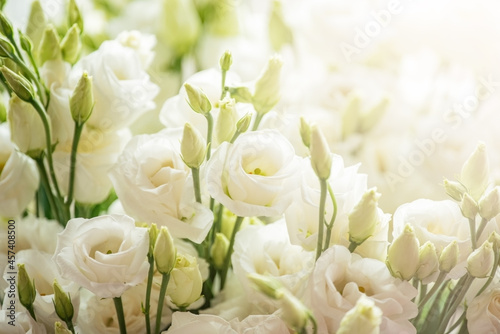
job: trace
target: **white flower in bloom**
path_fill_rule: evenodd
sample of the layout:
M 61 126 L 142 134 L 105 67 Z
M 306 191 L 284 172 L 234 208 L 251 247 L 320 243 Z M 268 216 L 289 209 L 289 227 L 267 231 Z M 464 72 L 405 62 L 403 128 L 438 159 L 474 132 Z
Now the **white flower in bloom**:
M 31 249 L 46 253 L 53 254 L 56 248 L 57 240 L 54 236 L 63 231 L 63 227 L 55 220 L 51 220 L 41 217 L 38 218 L 32 215 L 30 215 L 18 220 L 16 220 L 18 232 L 16 236 L 16 251 Z
M 335 245 L 324 252 L 316 262 L 316 266 L 309 280 L 308 287 L 308 293 L 305 297 L 306 305 L 311 308 L 318 323 L 318 333 L 334 333 L 339 329 L 340 323 L 345 314 L 354 307 L 361 296 L 366 294 L 382 312 L 382 321 L 380 327 L 381 333 L 416 333 L 415 327 L 408 321 L 417 315 L 417 307 L 411 300 L 417 295 L 417 290 L 406 281 L 402 281 L 393 277 L 384 263 L 375 259 L 363 258 L 356 254 L 351 254 L 346 247 Z
M 154 58 L 154 54 L 153 49 L 156 44 L 156 36 L 149 34 L 144 34 L 136 30 L 130 31 L 122 31 L 115 39 L 124 46 L 135 50 L 141 62 L 143 70 L 147 70 L 151 64 Z
M 300 170 L 299 158 L 295 154 L 292 145 L 278 132 L 274 130 L 261 130 L 242 134 L 233 144 L 225 142 L 215 151 L 207 166 L 207 184 L 210 195 L 221 203 L 232 212 L 239 216 L 278 216 L 282 214 L 291 202 L 291 191 L 298 187 L 297 180 Z
M 13 314 L 8 310 L 2 309 L 0 312 L 0 333 L 19 334 L 46 334 L 47 332 L 43 325 L 37 322 L 31 317 L 27 311 L 23 312 L 14 312 Z
M 133 219 L 127 216 L 114 215 L 98 216 L 91 219 L 75 218 L 69 221 L 64 231 L 59 234 L 57 247 L 53 259 L 57 265 L 62 277 L 73 281 L 89 290 L 101 298 L 112 298 L 121 296 L 124 291 L 140 283 L 146 278 L 149 265 L 146 260 L 149 246 L 149 237 L 147 229 L 136 227 Z
M 193 188 L 189 170 L 180 156 L 180 132 L 167 130 L 153 135 L 142 135 L 134 137 L 127 145 L 117 163 L 110 172 L 110 176 L 118 196 L 126 212 L 138 220 L 167 226 L 171 234 L 176 237 L 189 239 L 197 243 L 201 243 L 207 234 L 213 221 L 213 215 L 211 211 L 195 201 Z
M 498 333 L 500 330 L 500 288 L 497 284 L 473 299 L 470 303 L 466 313 L 467 323 L 467 328 L 470 333 Z

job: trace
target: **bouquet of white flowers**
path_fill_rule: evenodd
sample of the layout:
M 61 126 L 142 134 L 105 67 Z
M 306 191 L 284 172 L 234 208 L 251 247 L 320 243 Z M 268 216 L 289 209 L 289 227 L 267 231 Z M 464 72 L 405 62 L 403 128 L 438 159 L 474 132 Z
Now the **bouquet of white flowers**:
M 458 27 L 449 23 L 433 37 L 411 30 L 425 16 L 429 26 L 436 26 L 435 2 L 407 3 L 356 0 L 351 3 L 212 0 L 61 1 L 10 1 L 0 1 L 0 236 L 3 246 L 0 250 L 0 333 L 374 333 L 500 333 L 500 276 L 497 272 L 500 262 L 500 190 L 496 157 L 486 151 L 497 144 L 493 110 L 500 107 L 495 70 L 483 75 L 496 58 L 485 58 L 483 63 L 469 53 L 457 57 L 453 40 L 445 46 L 435 42 Z M 499 10 L 496 2 L 483 0 L 484 9 L 473 9 L 463 0 L 450 7 L 438 1 L 453 20 L 469 11 L 468 30 L 480 21 L 492 23 L 489 32 L 498 38 L 500 27 L 487 11 Z M 476 42 L 477 52 L 491 50 Z

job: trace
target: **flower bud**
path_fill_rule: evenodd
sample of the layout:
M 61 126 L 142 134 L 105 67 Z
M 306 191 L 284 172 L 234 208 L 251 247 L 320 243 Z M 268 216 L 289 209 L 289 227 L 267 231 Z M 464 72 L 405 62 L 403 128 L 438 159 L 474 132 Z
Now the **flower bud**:
M 45 29 L 44 33 L 40 42 L 38 50 L 38 54 L 40 66 L 44 64 L 46 61 L 53 60 L 57 60 L 61 59 L 61 51 L 59 38 L 57 32 L 53 26 L 49 24 Z
M 305 329 L 311 313 L 309 310 L 300 300 L 287 290 L 283 288 L 283 294 L 280 299 L 280 303 L 282 311 L 281 318 L 293 329 L 298 333 L 302 333 L 306 332 Z
M 34 279 L 32 282 L 25 268 L 25 264 L 18 264 L 18 293 L 19 299 L 22 305 L 28 309 L 31 309 L 36 297 L 36 292 Z
M 488 186 L 489 178 L 489 161 L 485 144 L 481 142 L 479 142 L 475 150 L 464 164 L 461 171 L 460 178 L 461 183 L 468 189 L 468 191 L 474 200 L 478 201 Z
M 479 213 L 481 217 L 488 221 L 497 216 L 500 212 L 500 186 L 496 186 L 491 190 L 484 196 L 483 196 L 479 202 Z
M 54 326 L 55 334 L 72 334 L 72 332 L 66 328 L 59 322 L 57 321 Z
M 214 265 L 216 269 L 222 269 L 224 262 L 226 256 L 229 248 L 229 241 L 226 236 L 222 233 L 216 233 L 215 240 L 211 247 L 210 252 L 211 257 Z
M 425 244 L 420 247 L 419 252 L 419 260 L 418 269 L 416 273 L 416 277 L 420 280 L 422 280 L 430 276 L 439 270 L 439 261 L 436 249 L 433 243 L 428 240 Z
M 287 44 L 291 44 L 293 40 L 293 36 L 291 30 L 284 20 L 283 14 L 282 5 L 280 1 L 275 0 L 273 3 L 272 9 L 269 21 L 269 37 L 272 48 L 276 51 L 280 51 L 283 46 Z
M 233 58 L 232 60 L 232 55 L 230 51 L 226 50 L 220 59 L 219 64 L 222 71 L 227 72 L 232 64 Z
M 383 313 L 380 308 L 376 306 L 373 300 L 363 295 L 357 300 L 357 301 L 355 306 L 345 314 L 340 323 L 340 327 L 336 334 L 349 334 L 353 333 L 374 334 L 380 333 L 380 328 Z
M 32 42 L 27 35 L 26 35 L 20 31 L 19 32 L 19 37 L 21 46 L 23 50 L 30 54 L 32 53 L 33 47 Z
M 480 247 L 472 252 L 469 256 L 467 260 L 467 269 L 470 275 L 477 278 L 485 278 L 490 274 L 494 264 L 494 255 L 493 244 L 489 241 L 485 241 Z
M 14 38 L 13 37 L 13 29 L 12 25 L 5 15 L 3 11 L 0 11 L 0 33 L 9 38 L 10 39 Z
M 448 179 L 444 179 L 443 183 L 446 193 L 452 198 L 457 201 L 461 201 L 463 194 L 468 191 L 467 190 L 461 183 L 453 181 L 449 181 Z
M 190 123 L 186 123 L 184 127 L 183 136 L 181 142 L 181 152 L 182 158 L 186 165 L 191 168 L 199 168 L 203 162 L 205 158 L 206 153 L 206 149 L 205 141 L 202 136 L 197 129 L 193 128 Z
M 213 14 L 208 17 L 208 20 L 205 20 L 204 27 L 209 33 L 211 35 L 219 37 L 226 37 L 237 36 L 239 32 L 238 17 L 238 0 L 225 0 L 223 1 L 211 1 L 215 4 L 212 8 Z
M 43 9 L 39 1 L 36 0 L 32 2 L 26 32 L 27 36 L 29 37 L 33 44 L 34 50 L 38 50 L 38 48 L 44 32 L 44 30 L 47 24 L 47 20 Z
M 411 225 L 406 224 L 403 233 L 394 240 L 389 247 L 386 264 L 393 276 L 405 280 L 411 279 L 417 271 L 419 266 L 419 242 Z
M 317 126 L 313 125 L 311 128 L 310 149 L 311 159 L 311 164 L 314 171 L 319 178 L 323 180 L 327 180 L 330 176 L 332 163 L 332 155 L 330 151 L 329 147 L 321 131 Z
M 257 113 L 262 115 L 270 111 L 278 102 L 280 98 L 280 75 L 283 62 L 279 56 L 275 56 L 270 58 L 265 69 L 257 80 L 254 92 L 252 99 L 252 103 Z
M 62 288 L 55 279 L 53 285 L 54 293 L 54 297 L 53 301 L 56 313 L 60 319 L 66 322 L 72 322 L 73 317 L 74 313 L 74 310 L 69 293 L 67 295 Z
M 176 260 L 174 269 L 170 272 L 170 279 L 167 288 L 167 294 L 171 299 L 174 304 L 180 308 L 185 308 L 200 298 L 202 290 L 203 283 L 197 260 L 195 257 L 185 254 L 186 255 L 178 254 Z
M 17 146 L 21 152 L 26 153 L 31 151 L 42 150 L 46 148 L 46 139 L 43 124 L 41 118 L 32 105 L 21 100 L 17 95 L 13 95 L 10 100 L 8 118 L 10 129 L 11 139 Z
M 500 250 L 500 234 L 499 234 L 495 231 L 493 231 L 489 236 L 488 241 L 490 241 L 492 243 L 494 250 Z
M 447 273 L 451 271 L 456 265 L 458 262 L 459 253 L 459 249 L 457 241 L 454 240 L 448 245 L 444 248 L 440 255 L 439 260 L 439 267 L 440 271 Z
M 217 143 L 222 143 L 225 141 L 230 141 L 237 130 L 236 126 L 237 118 L 237 114 L 235 108 L 235 99 L 225 97 L 219 104 L 220 111 L 215 125 L 215 134 Z
M 29 101 L 33 100 L 36 94 L 34 89 L 31 83 L 23 77 L 15 73 L 11 70 L 5 66 L 1 66 L 0 70 L 6 82 L 9 87 L 21 100 L 29 102 Z
M 89 118 L 91 116 L 94 105 L 93 86 L 92 81 L 92 77 L 89 77 L 86 71 L 84 71 L 75 88 L 70 98 L 70 108 L 72 117 L 74 121 L 80 125 L 83 125 Z
M 211 111 L 212 107 L 211 103 L 207 96 L 200 88 L 192 86 L 189 83 L 185 83 L 184 86 L 187 96 L 186 100 L 190 106 L 192 110 L 203 115 L 207 114 Z
M 161 36 L 178 57 L 185 55 L 191 50 L 197 41 L 201 31 L 201 22 L 195 7 L 193 1 L 175 0 L 163 0 L 163 21 L 165 26 L 161 31 Z
M 303 144 L 308 148 L 310 148 L 311 138 L 311 126 L 302 116 L 300 119 L 300 133 Z
M 80 38 L 80 32 L 77 24 L 76 23 L 68 30 L 61 43 L 61 48 L 63 60 L 71 64 L 75 64 L 78 59 L 81 51 L 82 45 Z
M 279 299 L 283 296 L 284 290 L 283 286 L 276 278 L 269 276 L 263 275 L 256 273 L 251 273 L 247 275 L 250 280 L 255 286 L 257 290 L 258 290 L 267 296 L 273 299 Z
M 0 37 L 0 57 L 7 58 L 11 58 L 14 53 L 14 48 L 10 42 L 6 39 L 1 36 Z
M 229 88 L 228 90 L 232 98 L 234 98 L 236 102 L 247 103 L 252 103 L 252 95 L 250 91 L 247 87 L 241 86 L 242 87 L 237 87 Z
M 248 113 L 243 116 L 243 117 L 239 119 L 236 125 L 238 134 L 239 133 L 243 133 L 247 131 L 249 127 L 251 122 L 252 116 L 250 113 Z
M 378 208 L 377 205 L 380 194 L 376 192 L 376 188 L 371 188 L 364 193 L 361 199 L 349 214 L 348 216 L 349 222 L 349 241 L 359 245 L 363 243 L 368 238 L 372 236 L 379 222 Z
M 468 193 L 464 193 L 462 200 L 460 204 L 461 211 L 463 216 L 469 219 L 475 219 L 476 216 L 478 212 L 478 206 L 476 202 Z
M 158 271 L 163 274 L 167 274 L 171 272 L 175 265 L 176 261 L 176 247 L 167 227 L 162 226 L 159 232 L 154 249 L 154 255 L 156 266 Z
M 149 247 L 148 256 L 153 256 L 154 254 L 154 250 L 157 238 L 158 238 L 159 231 L 156 224 L 152 223 L 150 227 L 148 228 L 149 238 Z
M 83 32 L 84 26 L 82 17 L 79 9 L 75 1 L 76 0 L 70 0 L 69 4 L 68 13 L 68 22 L 70 27 L 71 27 L 76 24 L 79 30 L 79 33 Z

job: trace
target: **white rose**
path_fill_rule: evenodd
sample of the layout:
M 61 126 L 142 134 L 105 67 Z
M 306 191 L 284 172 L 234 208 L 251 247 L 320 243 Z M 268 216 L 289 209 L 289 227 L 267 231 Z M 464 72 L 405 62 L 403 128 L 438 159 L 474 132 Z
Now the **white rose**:
M 39 175 L 34 161 L 30 158 L 15 149 L 9 138 L 9 130 L 7 124 L 5 123 L 0 125 L 0 216 L 9 217 L 15 217 L 19 216 L 33 198 L 39 185 Z
M 153 100 L 159 91 L 158 87 L 150 81 L 149 76 L 144 70 L 140 59 L 135 50 L 124 46 L 117 41 L 105 41 L 98 50 L 81 59 L 73 68 L 69 80 L 69 86 L 74 88 L 83 71 L 87 71 L 89 75 L 93 77 L 93 93 L 96 102 L 91 116 L 86 123 L 91 126 L 106 131 L 116 130 L 130 125 L 145 112 L 155 107 Z
M 63 278 L 70 279 L 96 294 L 99 298 L 109 298 L 120 297 L 125 290 L 142 282 L 147 275 L 149 265 L 145 259 L 149 248 L 149 237 L 147 229 L 136 227 L 133 219 L 127 216 L 113 215 L 106 215 L 90 219 L 76 218 L 69 221 L 64 231 L 59 234 L 57 248 L 53 259 L 56 263 Z
M 299 159 L 295 154 L 292 146 L 285 137 L 275 130 L 264 130 L 244 133 L 232 144 L 225 142 L 215 151 L 207 166 L 207 180 L 208 190 L 212 197 L 221 203 L 237 216 L 280 216 L 291 203 L 291 191 L 298 187 L 297 179 L 300 168 Z
M 171 234 L 176 237 L 189 239 L 197 243 L 201 243 L 209 231 L 213 221 L 213 215 L 211 211 L 195 201 L 192 183 L 192 179 L 188 177 L 190 173 L 188 168 L 181 159 L 179 142 L 180 136 L 180 131 L 165 131 L 151 135 L 142 135 L 134 137 L 127 145 L 109 175 L 119 198 L 126 212 L 140 221 L 151 222 L 168 227 Z
M 473 299 L 467 309 L 466 317 L 467 319 L 467 328 L 470 333 L 496 333 L 500 332 L 500 288 L 497 284 Z
M 339 329 L 340 323 L 345 314 L 354 307 L 361 296 L 366 294 L 382 312 L 382 322 L 380 326 L 380 333 L 417 333 L 415 329 L 409 320 L 417 316 L 417 307 L 412 301 L 418 292 L 409 283 L 392 277 L 385 263 L 374 259 L 362 258 L 356 254 L 351 254 L 346 247 L 335 245 L 325 251 L 316 262 L 316 266 L 310 278 L 308 285 L 308 295 L 304 299 L 309 301 L 309 305 L 317 320 L 319 333 L 334 333 Z

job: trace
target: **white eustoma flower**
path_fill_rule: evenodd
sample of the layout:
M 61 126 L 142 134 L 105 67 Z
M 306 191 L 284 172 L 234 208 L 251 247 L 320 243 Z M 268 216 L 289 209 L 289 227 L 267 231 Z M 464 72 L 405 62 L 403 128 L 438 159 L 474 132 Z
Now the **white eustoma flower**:
M 135 50 L 141 62 L 143 70 L 147 70 L 153 61 L 154 57 L 153 49 L 156 44 L 156 38 L 154 35 L 141 33 L 142 32 L 135 30 L 130 31 L 122 31 L 115 39 L 124 46 Z
M 299 159 L 295 154 L 292 146 L 285 137 L 275 130 L 263 130 L 245 133 L 238 137 L 236 141 L 232 144 L 225 142 L 215 151 L 207 166 L 207 184 L 210 195 L 235 214 L 239 216 L 280 216 L 291 203 L 291 191 L 298 187 L 297 179 L 300 171 Z
M 39 185 L 39 174 L 34 161 L 30 158 L 17 150 L 11 142 L 9 138 L 9 131 L 8 124 L 4 123 L 0 125 L 0 216 L 7 217 L 15 217 L 19 216 L 33 198 Z
M 500 288 L 497 284 L 473 299 L 468 306 L 466 315 L 467 321 L 467 328 L 470 333 L 498 333 L 500 330 Z
M 110 298 L 119 297 L 128 289 L 141 283 L 147 275 L 149 265 L 146 260 L 149 247 L 149 237 L 147 229 L 136 227 L 133 219 L 123 215 L 106 215 L 90 219 L 76 218 L 69 221 L 64 231 L 58 234 L 58 243 L 53 259 L 57 265 L 62 277 L 73 281 L 89 290 L 101 298 Z
M 119 159 L 109 174 L 118 196 L 126 212 L 138 220 L 167 226 L 172 235 L 179 238 L 187 238 L 197 243 L 201 243 L 209 231 L 213 221 L 213 213 L 201 204 L 195 201 L 193 187 L 189 169 L 181 159 L 179 141 L 181 133 L 176 130 L 172 131 L 167 130 L 156 134 L 135 136 L 127 145 Z
M 57 244 L 57 240 L 54 236 L 63 231 L 63 227 L 55 220 L 51 220 L 41 217 L 36 217 L 32 215 L 29 215 L 20 219 L 16 220 L 16 228 L 18 232 L 16 235 L 16 251 L 19 251 L 27 249 L 32 249 L 53 255 Z
M 19 334 L 46 334 L 47 332 L 43 324 L 37 322 L 31 317 L 27 311 L 23 312 L 15 312 L 15 310 L 13 315 L 9 310 L 0 310 L 0 333 Z
M 351 254 L 346 247 L 335 245 L 325 251 L 316 262 L 316 266 L 308 282 L 308 294 L 304 297 L 317 320 L 319 333 L 334 333 L 339 329 L 340 323 L 345 314 L 354 307 L 361 296 L 366 295 L 382 312 L 382 321 L 379 330 L 384 333 L 416 333 L 416 328 L 408 321 L 417 315 L 417 307 L 412 301 L 418 292 L 409 283 L 392 277 L 388 269 L 384 263 L 375 259 L 363 258 L 356 254 Z

